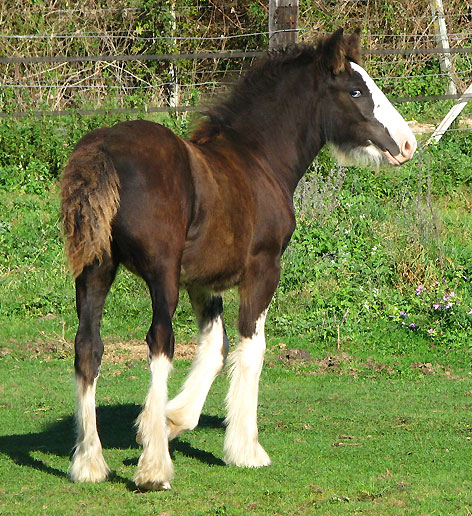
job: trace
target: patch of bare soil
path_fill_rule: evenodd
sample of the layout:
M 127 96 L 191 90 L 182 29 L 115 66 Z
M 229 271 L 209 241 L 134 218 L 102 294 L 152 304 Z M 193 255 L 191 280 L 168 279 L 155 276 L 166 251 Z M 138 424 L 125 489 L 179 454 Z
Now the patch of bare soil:
M 340 353 L 335 355 L 329 355 L 321 359 L 314 360 L 314 362 L 317 366 L 317 369 L 312 374 L 323 375 L 329 373 L 343 374 L 343 372 L 350 374 L 355 374 L 358 370 L 351 366 L 346 367 L 346 365 L 352 362 L 352 357 L 346 353 Z
M 104 363 L 118 364 L 139 361 L 147 361 L 148 348 L 146 342 L 139 340 L 133 340 L 125 342 L 109 342 L 105 343 L 105 352 L 102 359 Z M 174 360 L 192 360 L 195 356 L 198 345 L 192 341 L 187 343 L 176 343 L 174 351 Z
M 309 351 L 305 349 L 288 348 L 284 342 L 277 345 L 267 350 L 266 365 L 272 367 L 282 362 L 284 366 L 305 375 L 322 375 L 331 374 L 357 377 L 368 372 L 373 375 L 386 374 L 393 376 L 398 374 L 398 369 L 393 365 L 386 364 L 369 357 L 363 362 L 344 352 L 328 355 L 322 358 L 312 358 Z M 18 359 L 36 359 L 47 362 L 53 359 L 73 359 L 74 345 L 59 336 L 56 340 L 39 340 L 22 343 L 12 340 L 0 349 L 0 358 L 9 355 L 13 355 Z M 102 361 L 105 364 L 111 364 L 115 365 L 139 362 L 147 363 L 147 344 L 143 341 L 135 339 L 128 341 L 111 341 L 105 342 L 105 350 Z M 459 380 L 464 377 L 454 374 L 452 367 L 438 364 L 416 362 L 411 364 L 412 369 L 424 375 L 433 375 L 442 376 L 451 380 Z M 179 343 L 175 344 L 174 359 L 190 361 L 194 359 L 198 346 L 194 340 L 186 343 Z M 468 395 L 472 395 L 472 390 Z
M 0 349 L 0 357 L 12 354 L 12 349 L 18 349 L 22 357 L 30 359 L 38 359 L 47 362 L 53 359 L 72 359 L 74 352 L 74 344 L 63 339 L 59 339 L 55 341 L 43 340 L 31 341 L 21 345 L 16 342 L 12 342 L 10 346 Z M 147 362 L 147 344 L 143 341 L 135 339 L 126 342 L 118 341 L 104 342 L 105 350 L 102 361 L 105 364 L 120 364 L 139 361 Z M 196 342 L 189 342 L 187 343 L 176 343 L 174 353 L 174 359 L 179 360 L 191 360 L 195 357 L 197 346 Z
M 414 134 L 418 134 L 433 133 L 439 123 L 439 120 L 436 124 L 428 123 L 421 123 L 415 120 L 407 122 Z M 472 117 L 460 116 L 458 119 L 458 123 L 459 127 L 472 128 Z
M 299 349 L 289 348 L 283 343 L 279 343 L 276 347 L 268 352 L 269 355 L 268 366 L 274 366 L 276 362 L 282 362 L 288 367 L 296 369 L 303 368 L 305 374 L 314 375 L 323 375 L 328 373 L 343 374 L 354 374 L 358 371 L 348 364 L 354 359 L 346 353 L 340 353 L 333 355 L 329 355 L 321 359 L 315 358 L 311 358 L 310 352 L 305 349 Z M 306 369 L 306 365 L 313 366 L 307 373 Z M 276 353 L 277 355 L 275 361 L 272 359 Z
M 395 364 L 392 365 L 380 362 L 371 357 L 361 361 L 345 352 L 340 352 L 336 354 L 327 355 L 322 358 L 311 358 L 309 351 L 304 349 L 295 349 L 289 348 L 283 343 L 279 343 L 276 347 L 268 350 L 268 365 L 273 367 L 278 362 L 282 362 L 285 366 L 300 372 L 301 374 L 316 375 L 323 375 L 330 374 L 351 376 L 356 377 L 367 373 L 375 377 L 379 374 L 394 376 L 400 373 Z M 445 377 L 451 380 L 458 380 L 462 378 L 454 374 L 451 366 L 445 366 L 440 364 L 424 363 L 412 363 L 411 368 L 420 373 L 426 375 L 436 375 Z
M 279 355 L 279 359 L 283 361 L 311 360 L 311 357 L 309 351 L 304 349 L 283 349 Z
M 440 364 L 424 363 L 417 363 L 412 363 L 411 366 L 414 370 L 418 371 L 425 375 L 437 375 L 444 376 L 452 380 L 457 380 L 461 378 L 453 374 L 452 366 L 444 366 Z

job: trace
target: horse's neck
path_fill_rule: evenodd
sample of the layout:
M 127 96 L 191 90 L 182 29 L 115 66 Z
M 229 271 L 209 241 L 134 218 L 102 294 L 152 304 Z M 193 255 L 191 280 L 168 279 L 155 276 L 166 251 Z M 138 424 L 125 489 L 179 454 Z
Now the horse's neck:
M 221 126 L 214 122 L 202 125 L 192 140 L 200 144 L 221 145 L 234 149 L 236 155 L 250 156 L 270 172 L 288 194 L 292 196 L 300 179 L 324 143 L 320 112 L 322 99 L 317 99 L 320 95 L 315 79 L 313 66 L 307 65 L 285 75 L 280 74 L 278 79 L 268 84 L 267 89 L 255 88 L 254 96 L 246 97 L 247 102 L 238 102 L 233 106 L 229 104 L 228 111 L 234 110 L 230 116 L 226 116 L 224 109 L 221 118 L 224 122 Z M 255 163 L 247 162 L 246 166 L 252 167 Z
M 320 123 L 317 119 L 317 113 L 308 112 L 296 119 L 294 117 L 290 125 L 281 120 L 277 131 L 269 130 L 260 147 L 263 158 L 274 174 L 290 195 L 293 195 L 297 185 L 309 166 L 320 150 L 324 143 Z M 303 110 L 298 109 L 298 114 Z
M 300 70 L 293 83 L 287 83 L 287 89 L 279 94 L 279 98 L 274 99 L 272 105 L 266 105 L 267 115 L 267 123 L 263 124 L 259 121 L 256 133 L 260 142 L 257 147 L 277 178 L 292 195 L 299 181 L 324 144 L 321 116 L 321 100 L 317 100 L 318 92 L 316 87 L 309 79 L 310 69 Z

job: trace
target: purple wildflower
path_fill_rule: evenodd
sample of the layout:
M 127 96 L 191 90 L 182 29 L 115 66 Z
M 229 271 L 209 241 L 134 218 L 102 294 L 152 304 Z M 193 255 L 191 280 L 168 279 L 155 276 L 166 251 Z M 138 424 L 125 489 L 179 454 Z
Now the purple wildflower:
M 435 329 L 431 328 L 429 329 L 428 329 L 427 333 L 430 335 L 434 334 L 434 330 Z
M 409 326 L 410 329 L 412 330 L 416 330 L 417 328 L 417 324 L 415 323 L 411 323 Z
M 453 305 L 453 303 L 449 302 L 445 305 L 444 309 L 445 308 L 446 310 L 452 307 Z
M 425 287 L 423 285 L 419 285 L 416 289 L 416 294 L 417 296 L 421 295 L 421 294 Z
M 455 297 L 455 293 L 452 291 L 450 292 L 445 292 L 444 297 L 444 301 L 448 301 L 452 298 Z
M 404 311 L 400 311 L 399 314 L 402 318 L 406 318 L 406 313 Z
M 433 306 L 434 310 L 439 310 L 441 309 L 441 305 L 438 303 L 434 303 Z

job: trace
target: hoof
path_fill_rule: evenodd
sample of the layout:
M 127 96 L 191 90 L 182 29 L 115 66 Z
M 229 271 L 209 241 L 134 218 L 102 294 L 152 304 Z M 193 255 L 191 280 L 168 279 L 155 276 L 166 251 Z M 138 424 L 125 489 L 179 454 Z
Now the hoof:
M 170 482 L 166 481 L 165 482 L 149 481 L 141 483 L 139 483 L 135 480 L 136 485 L 140 490 L 151 491 L 166 491 L 171 490 L 171 486 Z
M 155 456 L 150 455 L 149 452 L 143 452 L 138 462 L 138 465 L 136 473 L 134 477 L 134 482 L 139 489 L 153 491 L 171 490 L 171 486 L 170 481 L 173 475 L 173 466 L 169 456 L 162 459 L 162 462 L 156 460 Z
M 76 452 L 72 460 L 72 463 L 69 469 L 69 477 L 74 482 L 100 482 L 105 480 L 110 472 L 110 470 L 101 454 L 87 460 L 85 459 L 84 455 Z
M 262 446 L 258 442 L 255 446 L 251 447 L 251 449 L 244 448 L 238 452 L 239 451 L 231 450 L 225 447 L 225 455 L 224 459 L 226 464 L 240 467 L 255 468 L 263 467 L 271 465 L 271 460 L 270 458 Z

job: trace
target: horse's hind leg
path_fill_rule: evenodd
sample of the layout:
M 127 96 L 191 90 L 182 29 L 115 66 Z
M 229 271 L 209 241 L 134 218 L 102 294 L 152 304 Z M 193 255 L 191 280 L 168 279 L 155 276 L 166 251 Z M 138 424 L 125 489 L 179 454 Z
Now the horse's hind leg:
M 75 369 L 77 393 L 76 423 L 77 427 L 77 440 L 69 472 L 72 481 L 83 481 L 98 482 L 105 479 L 109 471 L 108 467 L 103 457 L 101 445 L 96 426 L 95 399 L 95 392 L 103 351 L 103 344 L 100 337 L 100 322 L 106 296 L 114 279 L 117 267 L 109 256 L 100 264 L 96 264 L 86 267 L 76 280 L 76 297 L 79 326 L 75 341 Z
M 175 273 L 173 281 L 163 274 L 155 274 L 151 276 L 143 275 L 149 287 L 152 301 L 153 317 L 151 326 L 146 338 L 149 348 L 149 365 L 151 373 L 151 384 L 142 411 L 137 420 L 138 431 L 137 440 L 143 445 L 143 451 L 139 459 L 134 481 L 138 487 L 151 490 L 165 490 L 170 489 L 170 483 L 173 473 L 173 467 L 168 448 L 168 441 L 166 427 L 167 383 L 168 376 L 171 370 L 174 347 L 174 336 L 171 322 L 178 300 L 178 277 Z M 164 284 L 164 277 L 169 281 L 169 287 Z
M 174 399 L 169 402 L 167 409 L 167 426 L 169 439 L 173 439 L 185 430 L 192 429 L 197 425 L 207 395 L 213 381 L 223 367 L 228 351 L 229 343 L 225 332 L 222 315 L 223 309 L 221 297 L 213 294 L 206 289 L 198 288 L 190 288 L 188 292 L 197 320 L 199 332 L 199 348 L 190 374 L 185 382 L 182 390 Z

